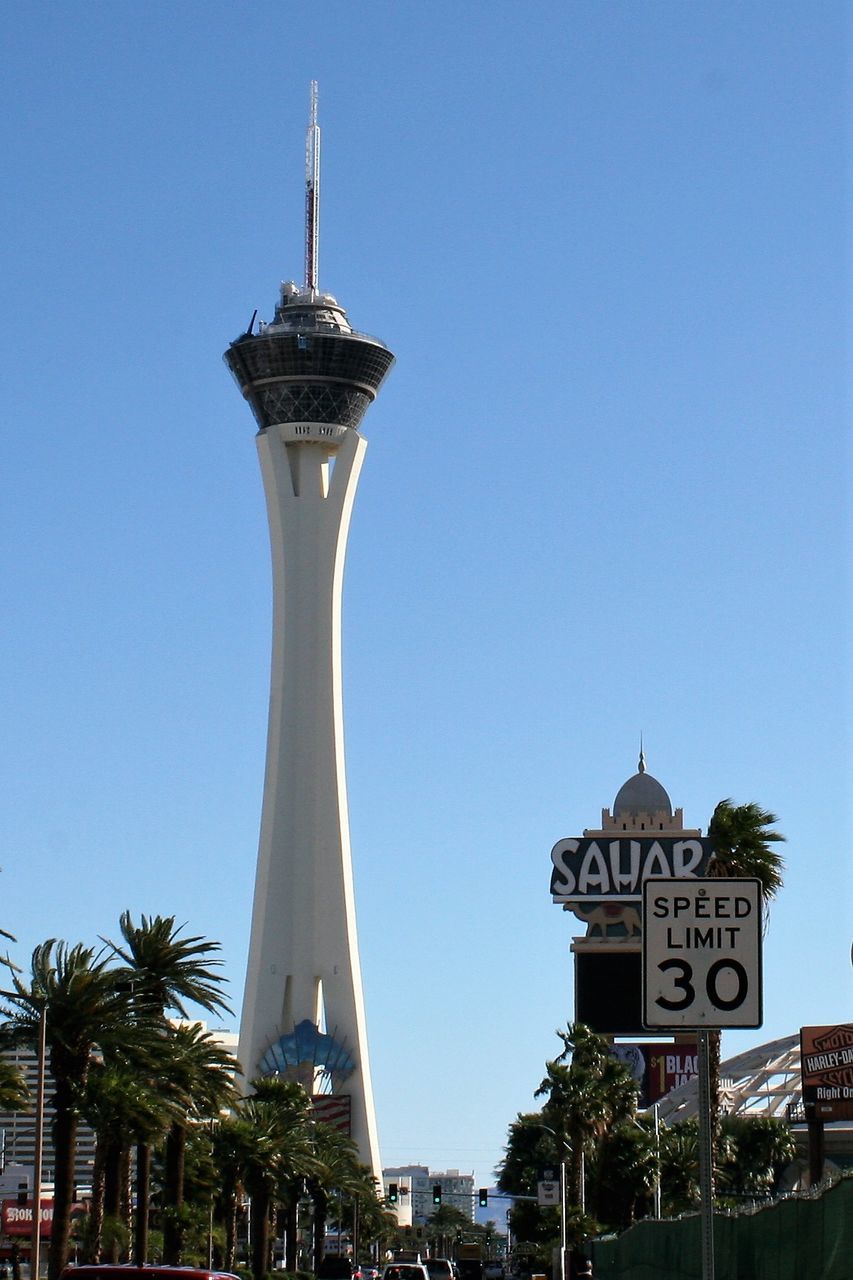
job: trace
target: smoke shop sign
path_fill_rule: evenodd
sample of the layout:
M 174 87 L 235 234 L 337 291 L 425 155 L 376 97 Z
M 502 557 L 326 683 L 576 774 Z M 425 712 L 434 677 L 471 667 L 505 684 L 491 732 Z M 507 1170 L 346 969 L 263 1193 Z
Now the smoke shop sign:
M 647 877 L 690 878 L 704 876 L 712 851 L 712 842 L 706 838 L 682 838 L 661 836 L 657 838 L 650 837 L 596 838 L 569 838 L 559 841 L 552 850 L 551 896 L 556 903 L 609 899 L 616 902 L 640 901 L 642 894 L 642 884 Z
M 25 1205 L 18 1204 L 17 1200 L 2 1200 L 2 1232 L 10 1236 L 31 1236 L 32 1230 L 33 1201 L 29 1200 Z M 53 1217 L 53 1199 L 41 1199 L 40 1204 L 40 1236 L 50 1236 Z

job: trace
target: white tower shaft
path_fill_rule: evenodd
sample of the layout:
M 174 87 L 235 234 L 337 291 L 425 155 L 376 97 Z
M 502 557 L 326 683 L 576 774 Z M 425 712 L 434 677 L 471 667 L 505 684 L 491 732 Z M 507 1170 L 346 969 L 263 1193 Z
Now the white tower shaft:
M 274 582 L 274 618 L 270 708 L 263 807 L 250 948 L 238 1055 L 250 1079 L 257 1073 L 267 1047 L 307 1018 L 350 1052 L 356 1067 L 341 1089 L 351 1096 L 352 1137 L 378 1177 L 381 1173 L 370 1073 L 355 915 L 344 759 L 341 657 L 341 602 L 344 561 L 352 507 L 367 441 L 355 430 L 347 431 L 331 463 L 328 445 L 312 441 L 286 442 L 287 427 L 269 426 L 257 439 L 269 518 Z M 303 1084 L 313 1093 L 315 1073 L 309 1064 Z

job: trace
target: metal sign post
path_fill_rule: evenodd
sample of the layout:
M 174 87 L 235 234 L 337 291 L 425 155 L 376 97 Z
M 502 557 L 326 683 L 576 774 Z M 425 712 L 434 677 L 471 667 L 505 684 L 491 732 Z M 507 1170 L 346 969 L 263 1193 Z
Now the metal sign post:
M 713 1161 L 713 1144 L 710 1078 L 709 1045 L 709 1034 L 707 1030 L 698 1031 L 699 1139 L 701 1238 L 702 1280 L 714 1280 L 713 1200 L 714 1196 Z
M 762 1020 L 762 889 L 758 879 L 684 879 L 653 877 L 643 883 L 643 1022 L 647 1029 L 696 1030 L 698 1043 L 698 1058 L 702 1280 L 714 1280 L 713 1201 L 713 1146 L 709 1042 L 709 1029 L 760 1027 Z
M 566 1236 L 567 1232 L 566 1213 L 566 1162 L 562 1159 L 559 1170 L 559 1178 L 554 1177 L 555 1171 L 551 1168 L 543 1170 L 543 1177 L 537 1182 L 538 1202 L 540 1207 L 559 1206 L 560 1216 L 560 1280 L 567 1280 L 566 1269 Z

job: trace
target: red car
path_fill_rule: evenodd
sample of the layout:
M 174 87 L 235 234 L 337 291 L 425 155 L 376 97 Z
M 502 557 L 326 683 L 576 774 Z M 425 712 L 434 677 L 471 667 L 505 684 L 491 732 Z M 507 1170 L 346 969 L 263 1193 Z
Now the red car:
M 60 1280 L 239 1280 L 231 1273 L 189 1267 L 177 1267 L 152 1264 L 141 1267 L 130 1264 L 85 1264 L 68 1266 L 62 1271 Z

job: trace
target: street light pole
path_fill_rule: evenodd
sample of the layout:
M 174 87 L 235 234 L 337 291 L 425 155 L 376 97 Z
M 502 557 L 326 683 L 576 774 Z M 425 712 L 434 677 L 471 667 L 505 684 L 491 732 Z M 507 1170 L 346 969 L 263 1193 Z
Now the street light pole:
M 659 1105 L 656 1101 L 651 1108 L 654 1122 L 655 1160 L 656 1173 L 653 1191 L 653 1216 L 655 1220 L 659 1220 L 661 1216 L 661 1178 L 660 1155 L 660 1128 Z M 633 1123 L 642 1133 L 647 1134 L 649 1130 L 634 1116 Z
M 531 1127 L 537 1127 L 551 1134 L 561 1149 L 560 1166 L 560 1280 L 568 1280 L 566 1263 L 567 1257 L 567 1176 L 566 1147 L 565 1140 L 554 1130 L 548 1126 L 541 1123 L 537 1123 Z M 581 1174 L 580 1203 L 581 1213 L 585 1212 L 584 1175 L 584 1159 L 581 1151 Z
M 34 1159 L 32 1183 L 32 1229 L 30 1259 L 30 1272 L 31 1280 L 39 1280 L 41 1224 L 41 1207 L 44 1115 L 46 1033 L 47 1009 L 45 1000 L 40 1008 L 38 1048 Z
M 566 1256 L 567 1252 L 567 1168 L 566 1161 L 563 1155 L 560 1164 L 560 1272 L 561 1280 L 567 1280 Z
M 654 1216 L 657 1221 L 661 1219 L 661 1197 L 660 1126 L 659 1103 L 655 1102 L 653 1106 L 655 1141 L 656 1169 L 656 1178 L 654 1192 Z

